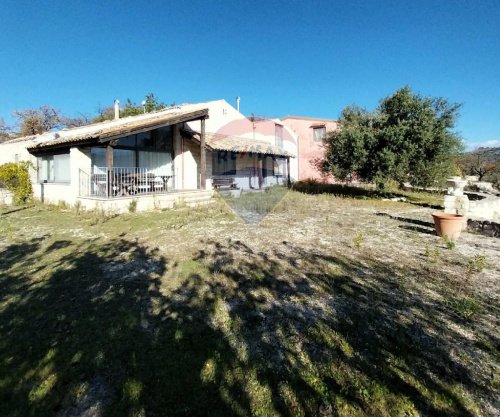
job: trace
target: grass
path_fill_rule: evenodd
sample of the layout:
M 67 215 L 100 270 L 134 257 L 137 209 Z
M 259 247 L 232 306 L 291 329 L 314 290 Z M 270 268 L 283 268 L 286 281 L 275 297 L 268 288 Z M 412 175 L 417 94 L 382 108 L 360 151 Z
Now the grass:
M 220 193 L 222 198 L 235 213 L 243 215 L 250 213 L 260 216 L 265 215 L 272 212 L 289 191 L 287 187 L 283 186 L 274 186 L 261 191 L 243 191 L 239 197 L 233 197 L 229 194 Z
M 341 184 L 329 184 L 312 181 L 298 181 L 293 186 L 293 190 L 309 194 L 330 194 L 335 196 L 344 198 L 367 199 L 380 199 L 403 198 L 413 204 L 434 208 L 441 208 L 443 203 L 443 193 L 439 192 L 429 192 L 406 190 L 398 190 L 394 189 L 384 190 L 378 190 L 370 185 L 364 184 L 352 186 Z
M 465 234 L 453 251 L 442 251 L 439 263 L 427 262 L 421 248 L 427 247 L 430 256 L 443 245 L 437 236 L 405 228 L 413 225 L 425 230 L 430 211 L 407 204 L 304 194 L 292 191 L 274 200 L 277 189 L 266 195 L 272 201 L 259 224 L 244 223 L 220 200 L 215 206 L 119 215 L 53 207 L 33 207 L 17 210 L 0 210 L 0 416 L 75 416 L 95 409 L 102 416 L 184 415 L 327 416 L 469 416 L 494 415 L 500 387 L 498 353 L 497 299 L 498 247 L 494 238 Z M 453 294 L 461 277 L 473 269 L 474 281 L 459 294 Z M 362 239 L 362 251 L 351 250 L 359 235 Z M 254 193 L 248 200 L 266 197 L 265 193 Z M 389 211 L 391 216 L 379 216 L 381 210 Z M 463 258 L 475 261 L 472 268 Z

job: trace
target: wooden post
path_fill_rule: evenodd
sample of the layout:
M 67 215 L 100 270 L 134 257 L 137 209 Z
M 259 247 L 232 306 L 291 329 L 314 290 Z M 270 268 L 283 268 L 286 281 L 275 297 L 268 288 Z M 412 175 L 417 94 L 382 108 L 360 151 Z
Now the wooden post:
M 286 167 L 287 173 L 286 171 L 287 179 L 287 185 L 289 189 L 291 187 L 290 170 L 290 157 L 286 157 Z
M 205 191 L 206 187 L 206 155 L 205 132 L 205 120 L 204 117 L 201 121 L 200 144 L 200 189 Z
M 263 181 L 263 165 L 262 156 L 260 156 L 258 160 L 258 181 L 259 189 L 262 189 Z
M 112 194 L 112 183 L 113 161 L 113 148 L 109 143 L 106 148 L 106 161 L 107 181 L 107 185 L 106 189 L 107 197 L 109 198 Z

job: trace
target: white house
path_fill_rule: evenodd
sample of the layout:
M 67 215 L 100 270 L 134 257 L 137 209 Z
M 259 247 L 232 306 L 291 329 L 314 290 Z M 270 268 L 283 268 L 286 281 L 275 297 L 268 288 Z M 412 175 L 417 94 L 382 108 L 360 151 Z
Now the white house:
M 260 122 L 248 119 L 223 100 L 178 106 L 151 113 L 123 118 L 118 117 L 111 121 L 20 138 L 0 144 L 0 163 L 30 160 L 35 168 L 31 173 L 35 197 L 45 202 L 75 204 L 78 200 L 85 209 L 99 207 L 120 212 L 127 210 L 131 200 L 137 200 L 137 210 L 171 207 L 180 200 L 190 204 L 204 203 L 211 198 L 214 178 L 231 178 L 237 187 L 256 189 L 296 179 L 295 167 L 290 162 L 296 151 L 292 136 L 279 122 Z M 274 126 L 271 132 L 269 128 L 270 123 Z

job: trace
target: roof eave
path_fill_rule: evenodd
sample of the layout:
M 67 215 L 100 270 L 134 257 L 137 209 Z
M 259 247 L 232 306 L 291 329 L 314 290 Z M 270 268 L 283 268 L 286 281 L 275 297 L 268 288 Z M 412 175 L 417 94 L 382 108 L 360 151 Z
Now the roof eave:
M 113 140 L 132 134 L 140 133 L 164 127 L 196 120 L 205 119 L 209 118 L 208 109 L 197 110 L 168 120 L 155 123 L 148 124 L 140 126 L 126 126 L 120 130 L 119 129 L 108 132 L 94 134 L 87 137 L 74 139 L 75 140 L 61 138 L 60 140 L 44 142 L 31 145 L 25 148 L 31 153 L 43 152 L 47 150 L 51 150 L 91 144 L 105 144 Z

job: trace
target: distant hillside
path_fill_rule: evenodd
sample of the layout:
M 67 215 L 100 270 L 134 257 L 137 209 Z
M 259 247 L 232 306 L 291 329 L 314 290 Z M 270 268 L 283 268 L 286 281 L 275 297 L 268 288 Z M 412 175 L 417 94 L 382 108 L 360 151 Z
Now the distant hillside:
M 500 147 L 482 147 L 465 153 L 459 162 L 464 175 L 473 175 L 478 176 L 483 181 L 488 181 L 493 183 L 498 188 L 500 188 Z
M 476 154 L 478 153 L 482 155 L 486 161 L 496 163 L 500 163 L 500 147 L 495 147 L 491 148 L 487 147 L 482 147 L 475 150 L 468 152 L 468 154 L 472 154 L 472 153 Z

